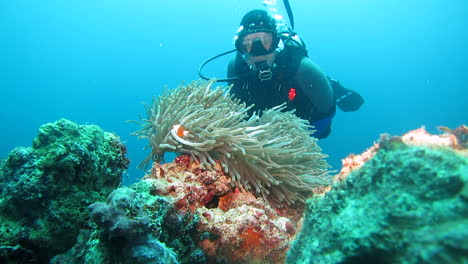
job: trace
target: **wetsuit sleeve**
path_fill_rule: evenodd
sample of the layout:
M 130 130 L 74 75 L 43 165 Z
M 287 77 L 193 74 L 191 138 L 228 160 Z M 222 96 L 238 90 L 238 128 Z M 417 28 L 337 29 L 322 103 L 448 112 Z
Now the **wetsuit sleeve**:
M 305 57 L 301 60 L 296 73 L 295 80 L 298 85 L 298 88 L 304 92 L 310 102 L 310 106 L 308 118 L 311 123 L 317 131 L 312 136 L 319 138 L 325 138 L 330 132 L 331 124 L 336 108 L 332 88 L 327 77 L 313 61 L 309 57 Z

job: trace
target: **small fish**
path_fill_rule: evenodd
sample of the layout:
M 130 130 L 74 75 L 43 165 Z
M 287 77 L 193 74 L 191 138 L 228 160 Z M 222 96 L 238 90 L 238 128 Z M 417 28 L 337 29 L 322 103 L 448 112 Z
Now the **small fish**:
M 290 88 L 290 90 L 288 94 L 288 99 L 292 101 L 295 97 L 297 95 L 296 93 L 296 89 L 294 88 Z
M 182 137 L 183 137 L 187 136 L 190 132 L 188 130 L 187 131 L 183 125 L 178 124 L 173 126 L 173 130 L 176 132 L 177 136 Z

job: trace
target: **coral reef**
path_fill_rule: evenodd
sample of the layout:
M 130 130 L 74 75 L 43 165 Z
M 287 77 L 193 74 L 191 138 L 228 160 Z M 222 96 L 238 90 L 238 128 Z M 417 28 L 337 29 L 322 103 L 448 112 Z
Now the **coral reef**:
M 192 161 L 188 155 L 181 155 L 174 162 L 164 164 L 154 163 L 150 173 L 143 179 L 152 185 L 156 194 L 171 198 L 173 204 L 180 214 L 192 214 L 200 220 L 197 226 L 199 245 L 205 252 L 208 263 L 284 263 L 285 254 L 299 226 L 302 215 L 302 208 L 291 208 L 275 209 L 271 207 L 261 199 L 255 197 L 252 193 L 232 186 L 230 177 L 223 172 L 222 167 L 218 162 L 213 169 L 205 169 L 196 161 Z
M 81 224 L 88 218 L 87 205 L 104 198 L 121 183 L 121 177 L 128 164 L 128 160 L 125 155 L 126 150 L 124 146 L 116 135 L 102 131 L 99 127 L 92 125 L 78 125 L 62 118 L 56 122 L 43 125 L 39 129 L 38 136 L 34 139 L 32 147 L 19 147 L 13 150 L 0 168 L 0 263 L 47 263 L 52 256 L 67 250 L 74 244 Z
M 50 263 L 56 264 L 101 263 L 123 264 L 127 263 L 146 264 L 174 264 L 178 263 L 175 252 L 157 239 L 161 234 L 162 226 L 167 213 L 171 207 L 170 203 L 164 198 L 150 195 L 149 185 L 144 182 L 136 183 L 132 188 L 124 187 L 117 189 L 109 195 L 106 202 L 96 202 L 89 206 L 91 217 L 96 224 L 87 229 L 83 229 L 76 245 L 66 253 L 55 257 Z M 195 259 L 192 263 L 198 263 Z
M 379 143 L 360 156 L 355 155 L 346 159 L 346 163 L 340 175 L 335 178 L 335 182 L 331 190 L 321 197 L 317 196 L 308 200 L 302 229 L 287 254 L 287 263 L 468 263 L 468 176 L 468 150 L 460 144 L 460 134 L 456 137 L 451 133 L 440 135 L 431 135 L 423 129 L 418 129 L 399 137 L 383 136 Z
M 135 133 L 138 137 L 148 139 L 153 152 L 142 164 L 147 164 L 152 159 L 160 162 L 165 152 L 176 152 L 190 155 L 192 159 L 199 161 L 203 168 L 211 169 L 219 162 L 222 168 L 231 178 L 232 184 L 253 193 L 276 207 L 293 206 L 300 206 L 312 192 L 312 188 L 329 185 L 331 180 L 325 160 L 326 155 L 322 154 L 316 139 L 310 136 L 313 128 L 306 121 L 299 118 L 292 112 L 285 111 L 286 105 L 263 111 L 261 116 L 255 114 L 249 118 L 248 112 L 250 108 L 229 94 L 229 88 L 221 87 L 212 88 L 212 82 L 195 82 L 175 89 L 153 100 L 153 105 L 146 107 L 148 117 L 140 124 L 144 127 Z
M 334 177 L 332 186 L 308 184 L 307 190 L 316 194 L 302 204 L 307 194 L 289 183 L 268 186 L 261 179 L 253 185 L 254 175 L 247 179 L 232 174 L 232 168 L 242 175 L 251 173 L 254 167 L 260 170 L 255 172 L 278 181 L 280 172 L 302 182 L 300 172 L 308 171 L 300 166 L 322 163 L 323 154 L 317 153 L 293 155 L 286 148 L 297 150 L 297 142 L 288 141 L 283 145 L 273 139 L 267 143 L 267 134 L 282 139 L 284 131 L 276 134 L 268 129 L 284 122 L 292 112 L 282 113 L 280 107 L 255 118 L 257 125 L 244 128 L 247 121 L 234 130 L 242 131 L 239 142 L 248 138 L 253 145 L 233 144 L 239 135 L 225 133 L 217 125 L 203 127 L 208 133 L 196 130 L 194 123 L 184 121 L 204 119 L 196 113 L 180 115 L 180 126 L 172 127 L 159 147 L 187 153 L 177 157 L 174 162 L 162 164 L 155 162 L 145 178 L 129 187 L 120 187 L 122 174 L 129 162 L 125 155 L 126 150 L 117 136 L 92 125 L 79 125 L 64 119 L 41 126 L 32 147 L 14 149 L 5 160 L 0 160 L 0 263 L 101 264 L 262 263 L 468 263 L 468 169 L 467 130 L 465 125 L 454 129 L 440 127 L 445 134 L 432 136 L 423 129 L 416 129 L 400 137 L 382 136 L 379 142 L 360 155 L 351 155 L 344 160 L 341 172 Z M 196 143 L 200 136 L 214 144 L 211 150 L 196 149 L 178 139 Z M 209 85 L 203 89 L 203 96 L 228 96 L 222 100 L 233 100 L 229 95 L 216 89 L 211 91 Z M 226 145 L 239 148 L 229 157 L 222 157 L 220 149 Z M 317 150 L 313 139 L 301 151 Z M 275 191 L 290 197 L 283 201 Z M 260 155 L 249 165 L 245 160 Z M 185 89 L 200 91 L 200 86 Z M 315 176 L 325 173 L 322 167 Z M 292 196 L 293 189 L 302 193 Z M 253 151 L 254 145 L 263 150 Z M 274 155 L 284 153 L 283 159 Z M 167 116 L 169 124 L 175 121 Z M 257 188 L 265 189 L 260 195 Z M 281 145 L 270 148 L 268 144 Z
M 94 203 L 89 206 L 91 217 L 109 238 L 120 237 L 133 238 L 149 232 L 149 224 L 150 220 L 147 215 L 144 214 L 141 206 L 135 206 L 137 194 L 135 191 L 129 188 L 119 188 L 112 192 L 107 199 L 107 203 L 99 202 Z
M 263 199 L 240 187 L 233 186 L 231 177 L 226 173 L 219 162 L 207 169 L 188 155 L 181 155 L 172 163 L 163 164 L 155 163 L 146 178 L 131 186 L 115 189 L 120 183 L 122 173 L 128 162 L 125 156 L 125 149 L 114 135 L 106 133 L 94 126 L 80 126 L 66 120 L 60 120 L 55 123 L 43 125 L 32 148 L 18 148 L 11 153 L 0 172 L 2 188 L 1 204 L 2 233 L 0 251 L 0 260 L 9 263 L 37 263 L 70 264 L 87 263 L 114 264 L 135 263 L 139 264 L 180 263 L 219 263 L 225 261 L 232 263 L 283 263 L 289 244 L 299 227 L 303 206 L 272 208 Z M 25 207 L 30 202 L 34 207 Z

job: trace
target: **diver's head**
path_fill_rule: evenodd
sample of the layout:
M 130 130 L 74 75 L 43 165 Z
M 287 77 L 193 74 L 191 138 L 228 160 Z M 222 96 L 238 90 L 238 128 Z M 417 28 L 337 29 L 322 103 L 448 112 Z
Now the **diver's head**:
M 279 39 L 277 32 L 276 23 L 275 19 L 263 10 L 257 9 L 249 12 L 243 17 L 238 30 L 234 38 L 237 51 L 241 53 L 244 59 L 251 69 L 258 72 L 259 79 L 264 80 L 269 80 L 272 75 L 271 68 L 274 64 L 276 52 L 275 52 L 278 47 Z
M 238 30 L 235 36 L 235 45 L 237 50 L 244 55 L 255 56 L 263 56 L 268 55 L 274 52 L 278 46 L 279 38 L 277 32 L 275 19 L 268 14 L 265 10 L 256 9 L 249 12 L 243 17 Z

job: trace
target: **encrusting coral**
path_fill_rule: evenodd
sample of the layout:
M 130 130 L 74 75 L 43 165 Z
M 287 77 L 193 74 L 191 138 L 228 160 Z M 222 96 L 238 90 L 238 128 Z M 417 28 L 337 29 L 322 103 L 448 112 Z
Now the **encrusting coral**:
M 255 197 L 252 193 L 242 191 L 238 188 L 231 186 L 231 179 L 223 172 L 219 163 L 212 169 L 208 170 L 202 169 L 198 161 L 192 161 L 188 155 L 180 155 L 174 162 L 162 164 L 154 162 L 152 168 L 142 181 L 149 184 L 154 195 L 162 196 L 172 203 L 177 213 L 197 220 L 195 240 L 206 256 L 206 263 L 284 263 L 287 250 L 296 233 L 300 228 L 302 216 L 302 209 L 291 208 L 275 209 L 269 206 L 263 199 Z
M 147 118 L 140 123 L 143 127 L 134 134 L 149 140 L 152 153 L 141 165 L 146 165 L 152 160 L 161 161 L 165 152 L 173 152 L 188 154 L 205 168 L 213 168 L 218 160 L 224 171 L 231 177 L 234 184 L 263 198 L 275 207 L 290 206 L 304 203 L 313 188 L 330 184 L 331 178 L 327 170 L 329 166 L 324 159 L 326 155 L 322 154 L 315 138 L 311 137 L 312 127 L 306 121 L 299 118 L 293 112 L 284 111 L 285 105 L 264 111 L 261 116 L 256 113 L 249 117 L 248 111 L 251 107 L 234 98 L 229 92 L 230 88 L 222 87 L 213 88 L 214 81 L 208 82 L 195 82 L 172 90 L 153 100 L 152 106 L 146 106 Z

